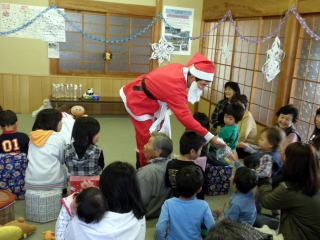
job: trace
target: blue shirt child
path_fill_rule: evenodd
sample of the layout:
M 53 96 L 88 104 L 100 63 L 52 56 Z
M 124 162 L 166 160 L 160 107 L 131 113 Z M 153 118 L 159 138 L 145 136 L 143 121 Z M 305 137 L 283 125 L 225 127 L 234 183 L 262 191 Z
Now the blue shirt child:
M 172 240 L 201 240 L 201 225 L 204 224 L 208 230 L 215 224 L 212 214 L 207 202 L 203 200 L 196 199 L 190 200 L 183 200 L 174 197 L 165 201 L 162 207 L 160 216 L 156 225 L 156 240 L 161 240 L 165 239 Z

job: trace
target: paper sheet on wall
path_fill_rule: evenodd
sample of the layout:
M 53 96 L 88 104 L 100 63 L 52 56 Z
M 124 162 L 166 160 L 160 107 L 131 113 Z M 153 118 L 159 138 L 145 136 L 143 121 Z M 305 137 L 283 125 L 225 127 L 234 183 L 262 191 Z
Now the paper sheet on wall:
M 65 20 L 57 11 L 53 10 L 52 10 L 44 14 L 44 15 L 41 22 L 40 21 L 40 25 L 41 33 L 42 31 L 41 37 L 43 41 L 52 42 L 64 42 L 66 41 L 65 32 Z M 61 12 L 64 13 L 64 9 L 60 9 Z
M 33 23 L 26 28 L 15 33 L 5 36 L 8 37 L 15 37 L 24 38 L 41 39 L 45 41 L 56 42 L 65 42 L 65 21 L 63 17 L 56 12 L 57 11 L 53 9 L 45 13 L 43 17 L 38 19 Z M 23 25 L 28 22 L 35 17 L 42 11 L 46 8 L 42 7 L 16 4 L 2 3 L 0 5 L 0 31 L 3 32 L 11 30 Z M 59 9 L 62 11 L 64 9 Z
M 48 45 L 48 58 L 60 58 L 59 51 L 59 43 L 55 42 L 49 42 Z
M 172 43 L 174 47 L 174 51 L 173 54 L 180 55 L 191 55 L 191 40 L 180 37 L 183 36 L 192 36 L 193 24 L 194 13 L 194 9 L 190 8 L 184 8 L 168 6 L 164 6 L 163 11 L 163 15 L 168 23 L 172 28 L 166 26 L 162 23 L 162 36 L 164 36 L 168 42 Z

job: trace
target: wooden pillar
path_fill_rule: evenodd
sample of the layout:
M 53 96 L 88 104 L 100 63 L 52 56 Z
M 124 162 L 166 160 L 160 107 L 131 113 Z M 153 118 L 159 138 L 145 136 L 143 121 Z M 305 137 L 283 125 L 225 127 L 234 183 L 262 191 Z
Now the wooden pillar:
M 162 21 L 161 19 L 157 19 L 159 20 L 155 23 L 153 33 L 153 43 L 158 42 L 161 36 L 161 25 Z M 155 17 L 160 13 L 162 13 L 163 5 L 163 0 L 156 0 L 156 8 Z M 157 59 L 153 59 L 152 62 L 152 69 L 154 69 L 158 67 L 158 64 Z
M 284 42 L 282 46 L 285 53 L 285 58 L 281 65 L 281 71 L 279 77 L 279 83 L 276 98 L 275 109 L 275 113 L 280 107 L 289 103 L 291 89 L 295 63 L 296 53 L 298 42 L 297 40 L 299 36 L 299 24 L 294 15 L 290 14 L 285 25 Z M 277 118 L 275 115 L 273 118 L 273 123 L 275 123 Z

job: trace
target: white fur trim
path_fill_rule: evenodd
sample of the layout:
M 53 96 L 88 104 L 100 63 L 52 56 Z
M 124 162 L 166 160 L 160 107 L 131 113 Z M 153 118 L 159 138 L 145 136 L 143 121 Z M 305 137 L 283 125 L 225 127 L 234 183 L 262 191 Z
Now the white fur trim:
M 128 113 L 137 121 L 144 121 L 149 120 L 153 118 L 154 117 L 148 114 L 146 114 L 138 116 L 134 115 L 130 109 L 128 108 L 126 99 L 126 95 L 124 94 L 123 87 L 120 90 L 120 95 L 124 104 L 125 107 Z
M 198 70 L 193 66 L 192 65 L 189 69 L 190 73 L 196 77 L 203 80 L 208 81 L 213 81 L 214 75 L 214 73 L 209 73 Z
M 214 136 L 212 133 L 208 132 L 204 137 L 208 144 L 209 141 L 210 143 L 210 141 Z
M 183 67 L 183 74 L 185 78 L 185 79 L 187 83 L 187 77 L 189 70 L 189 68 L 185 67 Z

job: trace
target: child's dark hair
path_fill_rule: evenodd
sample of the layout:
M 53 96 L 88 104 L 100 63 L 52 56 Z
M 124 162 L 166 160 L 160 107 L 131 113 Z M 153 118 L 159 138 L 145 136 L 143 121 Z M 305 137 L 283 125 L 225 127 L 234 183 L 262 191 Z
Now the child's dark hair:
M 245 111 L 243 107 L 240 103 L 236 102 L 229 104 L 225 107 L 224 112 L 224 114 L 231 115 L 234 117 L 236 123 L 237 123 L 242 120 L 243 116 Z
M 269 127 L 264 129 L 261 131 L 261 134 L 265 132 L 266 134 L 267 139 L 269 143 L 273 146 L 272 149 L 273 151 L 277 151 L 279 149 L 280 145 L 283 140 L 285 136 L 285 134 L 283 130 L 279 128 L 273 127 Z
M 319 115 L 320 115 L 320 108 L 318 108 L 315 115 L 314 121 L 315 127 L 313 132 L 312 135 L 316 136 L 320 135 L 320 128 L 319 130 L 316 126 L 316 116 Z
M 39 129 L 44 130 L 50 130 L 57 131 L 57 129 L 58 125 L 62 118 L 62 113 L 55 109 L 45 109 L 43 110 L 42 110 L 37 114 L 36 119 L 32 128 L 32 131 L 39 130 Z
M 232 97 L 231 102 L 231 103 L 236 102 L 240 103 L 244 105 L 245 109 L 247 109 L 248 101 L 247 96 L 243 94 L 241 95 L 236 95 Z
M 312 196 L 318 192 L 320 187 L 320 171 L 319 160 L 316 153 L 315 149 L 309 144 L 305 144 L 300 142 L 296 142 L 291 144 L 286 148 L 285 153 L 285 160 L 283 168 L 283 180 L 294 184 L 292 185 L 297 187 L 296 191 L 297 190 L 301 190 L 305 195 Z
M 292 115 L 292 122 L 295 123 L 297 122 L 298 116 L 299 113 L 297 108 L 293 105 L 289 104 L 290 105 L 286 105 L 282 107 L 277 111 L 276 115 L 279 116 L 280 114 L 289 115 L 289 114 Z
M 12 112 L 14 111 L 8 110 L 3 110 L 5 111 L 0 111 L 0 125 L 1 127 L 5 127 L 10 126 L 16 123 L 17 121 L 17 117 L 16 113 Z
M 238 191 L 242 193 L 246 193 L 248 192 L 256 186 L 257 182 L 257 176 L 255 171 L 246 167 L 241 167 L 236 170 L 234 178 L 234 182 Z
M 233 82 L 229 81 L 231 82 L 226 82 L 224 88 L 225 89 L 228 87 L 232 89 L 235 93 L 235 95 L 240 95 L 241 93 L 240 88 L 238 84 L 239 83 Z
M 98 189 L 94 187 L 90 187 L 83 190 L 78 194 L 76 198 L 77 208 L 77 214 L 80 220 L 81 220 L 87 223 L 98 222 L 100 221 L 107 210 L 107 203 L 101 191 Z
M 203 174 L 199 167 L 198 166 L 194 166 L 190 166 L 184 167 L 178 171 L 177 175 L 176 176 L 176 188 L 179 195 L 180 196 L 188 198 L 191 197 L 196 194 L 198 190 L 202 187 L 203 183 Z
M 199 78 L 198 78 L 192 74 L 191 74 L 189 70 L 187 75 L 189 76 L 193 76 L 194 77 L 196 82 L 201 81 L 203 80 Z
M 121 162 L 117 161 L 110 164 L 104 169 L 100 177 L 100 188 L 102 192 L 107 200 L 108 207 L 110 211 L 121 213 L 127 213 L 133 210 L 133 213 L 137 219 L 142 219 L 145 214 L 145 211 L 141 196 L 141 194 L 136 175 L 136 172 L 133 166 L 125 162 Z
M 257 169 L 260 165 L 260 159 L 256 157 L 256 155 L 254 154 L 252 155 L 250 155 L 244 158 L 243 161 L 244 166 L 251 169 Z
M 204 138 L 199 133 L 192 131 L 188 131 L 185 131 L 181 137 L 179 142 L 180 146 L 180 154 L 182 155 L 189 154 L 192 149 L 196 151 L 197 151 L 202 147 L 203 147 L 206 142 Z
M 73 144 L 77 153 L 81 155 L 84 154 L 89 145 L 93 144 L 93 138 L 98 134 L 100 130 L 100 126 L 99 122 L 95 119 L 91 117 L 81 117 L 77 119 L 76 118 L 72 131 L 72 137 L 74 141 Z
M 0 106 L 0 112 L 4 110 L 3 109 L 1 105 Z
M 210 128 L 210 122 L 208 116 L 204 113 L 200 112 L 196 112 L 193 114 L 193 118 L 198 121 L 201 125 L 203 127 L 207 129 L 208 131 Z

